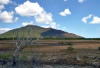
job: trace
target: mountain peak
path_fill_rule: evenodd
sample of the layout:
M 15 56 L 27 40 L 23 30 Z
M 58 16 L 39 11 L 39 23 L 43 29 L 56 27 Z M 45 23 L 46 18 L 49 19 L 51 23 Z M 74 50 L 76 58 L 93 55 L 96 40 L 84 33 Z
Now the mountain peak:
M 72 33 L 65 32 L 61 30 L 57 30 L 52 28 L 44 28 L 39 26 L 33 25 L 27 25 L 27 26 L 19 28 L 12 30 L 9 31 L 5 33 L 0 35 L 0 37 L 2 37 L 6 36 L 7 38 L 11 37 L 9 38 L 14 37 L 16 37 L 15 33 L 18 32 L 18 33 L 20 37 L 24 34 L 24 36 L 27 36 L 29 30 L 31 29 L 32 31 L 31 36 L 35 38 L 46 37 L 50 37 L 63 38 L 81 38 L 81 37 Z

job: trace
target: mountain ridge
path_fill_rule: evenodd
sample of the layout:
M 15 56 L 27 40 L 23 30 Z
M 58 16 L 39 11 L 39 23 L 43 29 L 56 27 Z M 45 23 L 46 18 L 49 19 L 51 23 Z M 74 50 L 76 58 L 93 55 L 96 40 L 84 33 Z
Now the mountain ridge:
M 28 31 L 31 30 L 32 30 L 32 31 L 30 36 L 34 38 L 39 38 L 44 37 L 42 38 L 48 37 L 61 38 L 82 38 L 82 37 L 75 34 L 66 32 L 64 31 L 51 28 L 44 28 L 39 26 L 33 25 L 29 25 L 22 27 L 11 30 L 2 34 L 0 34 L 0 38 L 7 37 L 5 38 L 16 37 L 17 32 L 19 37 L 27 36 L 28 35 Z

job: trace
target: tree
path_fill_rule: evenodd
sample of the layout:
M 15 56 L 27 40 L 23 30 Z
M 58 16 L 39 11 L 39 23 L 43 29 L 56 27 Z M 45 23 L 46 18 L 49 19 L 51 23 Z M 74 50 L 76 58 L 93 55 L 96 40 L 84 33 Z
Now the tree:
M 15 44 L 16 45 L 15 50 L 13 56 L 13 66 L 15 66 L 18 60 L 19 55 L 22 50 L 32 43 L 33 39 L 31 38 L 31 34 L 32 30 L 29 30 L 28 33 L 29 34 L 25 37 L 23 33 L 23 37 L 19 37 L 18 31 L 17 30 L 16 37 L 17 38 Z M 34 41 L 34 42 L 38 41 L 38 39 Z

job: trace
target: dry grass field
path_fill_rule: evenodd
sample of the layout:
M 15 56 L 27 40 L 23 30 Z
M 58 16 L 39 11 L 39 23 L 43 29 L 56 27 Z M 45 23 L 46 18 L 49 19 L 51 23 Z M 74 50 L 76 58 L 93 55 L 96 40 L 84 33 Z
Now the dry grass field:
M 57 64 L 61 65 L 62 64 L 73 65 L 77 65 L 88 66 L 86 65 L 95 66 L 93 67 L 98 68 L 100 65 L 100 50 L 98 49 L 100 46 L 100 40 L 40 40 L 34 44 L 32 44 L 27 47 L 23 50 L 21 51 L 19 56 L 20 60 L 25 62 L 26 63 L 30 61 L 31 62 L 33 62 L 33 60 L 38 61 L 44 64 Z M 15 48 L 15 41 L 7 40 L 3 40 L 1 41 L 0 42 L 0 55 L 10 54 L 10 56 L 6 59 L 10 60 L 8 59 L 12 60 L 12 55 L 15 49 L 14 46 Z M 68 49 L 70 47 L 73 49 Z M 0 57 L 1 60 L 3 58 L 1 57 Z

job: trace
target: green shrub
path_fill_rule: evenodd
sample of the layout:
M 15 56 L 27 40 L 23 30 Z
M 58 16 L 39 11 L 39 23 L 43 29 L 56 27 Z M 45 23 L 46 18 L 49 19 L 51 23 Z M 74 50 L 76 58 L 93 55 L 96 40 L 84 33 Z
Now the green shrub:
M 72 45 L 72 43 L 70 42 L 68 42 L 67 45 Z
M 71 46 L 70 46 L 66 49 L 69 51 L 73 51 L 75 49 Z
M 60 42 L 58 43 L 63 45 L 64 43 L 65 42 Z
M 0 59 L 7 60 L 9 60 L 12 55 L 10 54 L 2 54 L 4 55 L 0 54 Z
M 27 61 L 27 56 L 24 55 L 22 58 L 23 61 Z
M 65 42 L 61 42 L 62 46 L 64 43 Z

